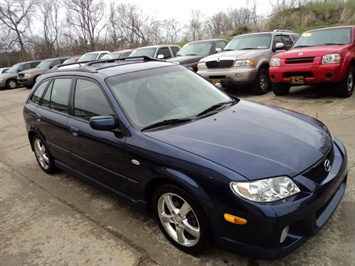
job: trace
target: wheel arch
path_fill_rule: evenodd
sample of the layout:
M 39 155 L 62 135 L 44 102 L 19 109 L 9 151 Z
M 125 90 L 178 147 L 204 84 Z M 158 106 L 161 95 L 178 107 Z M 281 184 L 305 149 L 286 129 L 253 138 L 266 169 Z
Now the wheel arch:
M 146 184 L 145 192 L 146 208 L 150 213 L 153 209 L 153 198 L 156 190 L 161 186 L 169 184 L 175 185 L 185 190 L 199 205 L 201 209 L 207 218 L 210 225 L 210 229 L 212 230 L 212 234 L 217 234 L 216 229 L 220 230 L 224 227 L 221 224 L 221 218 L 217 212 L 217 208 L 214 203 L 212 199 L 203 187 L 197 183 L 190 177 L 183 173 L 177 171 L 173 169 L 166 169 L 167 173 L 171 173 L 169 175 L 162 177 L 157 177 L 151 180 Z

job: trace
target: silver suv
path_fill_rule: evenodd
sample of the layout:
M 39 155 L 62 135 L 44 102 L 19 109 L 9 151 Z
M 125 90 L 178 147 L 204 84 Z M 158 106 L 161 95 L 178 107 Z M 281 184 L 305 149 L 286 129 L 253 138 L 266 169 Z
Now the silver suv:
M 299 34 L 284 30 L 276 30 L 271 32 L 264 32 L 244 34 L 234 37 L 227 45 L 222 53 L 214 54 L 200 60 L 198 66 L 198 74 L 209 80 L 214 84 L 219 83 L 225 88 L 243 85 L 251 85 L 251 89 L 254 94 L 265 94 L 270 88 L 270 82 L 268 74 L 269 62 L 273 54 L 282 51 L 288 50 L 297 38 Z

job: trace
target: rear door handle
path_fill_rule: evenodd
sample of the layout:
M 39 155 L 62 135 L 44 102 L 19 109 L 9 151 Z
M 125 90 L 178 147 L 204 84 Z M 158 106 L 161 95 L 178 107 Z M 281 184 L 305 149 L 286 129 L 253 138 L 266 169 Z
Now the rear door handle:
M 74 136 L 78 136 L 80 130 L 78 130 L 80 129 L 74 126 L 70 126 L 69 131 L 70 129 L 70 131 L 73 135 Z

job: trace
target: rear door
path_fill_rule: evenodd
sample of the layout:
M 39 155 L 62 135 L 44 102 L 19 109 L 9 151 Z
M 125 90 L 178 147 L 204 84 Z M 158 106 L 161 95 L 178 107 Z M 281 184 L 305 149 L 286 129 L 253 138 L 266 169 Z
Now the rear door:
M 44 90 L 44 98 L 38 101 L 39 104 L 34 111 L 35 121 L 36 119 L 36 125 L 47 144 L 47 146 L 53 156 L 66 164 L 71 165 L 72 161 L 67 134 L 67 123 L 69 116 L 69 98 L 72 81 L 72 77 L 64 77 L 51 80 L 46 80 L 42 82 L 36 91 Z M 31 101 L 36 102 L 35 97 Z
M 124 155 L 125 138 L 118 127 L 116 131 L 101 131 L 92 129 L 89 124 L 90 118 L 94 116 L 111 115 L 116 115 L 100 84 L 91 79 L 83 78 L 77 78 L 75 84 L 75 88 L 73 96 L 73 112 L 68 121 L 68 137 L 70 145 L 75 161 L 75 168 L 85 174 L 88 178 L 124 191 L 127 185 L 126 178 L 126 167 L 124 159 Z

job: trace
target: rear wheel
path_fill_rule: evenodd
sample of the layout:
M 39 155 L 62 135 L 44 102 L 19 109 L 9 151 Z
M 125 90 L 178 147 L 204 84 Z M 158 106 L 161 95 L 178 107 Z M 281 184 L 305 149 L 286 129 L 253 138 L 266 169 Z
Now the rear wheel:
M 272 89 L 275 95 L 280 96 L 287 95 L 289 93 L 290 89 L 290 85 L 286 83 L 273 83 L 272 85 Z
M 158 188 L 154 195 L 153 202 L 153 207 L 156 218 L 157 221 L 161 230 L 167 239 L 175 246 L 186 253 L 195 254 L 202 252 L 211 242 L 210 230 L 207 218 L 194 198 L 184 190 L 177 186 L 169 184 Z
M 346 98 L 351 96 L 353 92 L 354 86 L 354 79 L 355 74 L 354 71 L 354 67 L 350 65 L 344 78 L 341 82 L 337 84 L 336 91 L 337 89 L 337 94 L 341 97 L 342 97 Z
M 268 74 L 268 70 L 265 68 L 261 68 L 258 72 L 255 80 L 253 84 L 252 85 L 252 92 L 255 94 L 260 95 L 264 94 L 268 92 L 270 88 L 270 82 Z
M 6 88 L 9 89 L 15 89 L 17 86 L 17 82 L 15 80 L 11 79 L 7 81 L 6 84 Z
M 55 171 L 55 167 L 53 159 L 46 146 L 42 140 L 37 134 L 33 138 L 32 143 L 34 151 L 37 161 L 39 165 L 43 171 L 49 174 L 53 173 Z

